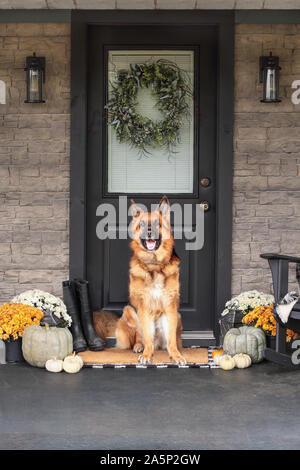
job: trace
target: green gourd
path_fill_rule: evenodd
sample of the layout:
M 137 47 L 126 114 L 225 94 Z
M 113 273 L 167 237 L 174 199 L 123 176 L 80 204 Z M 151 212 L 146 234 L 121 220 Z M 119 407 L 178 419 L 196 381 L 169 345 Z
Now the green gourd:
M 260 329 L 253 327 L 247 326 L 243 326 L 239 328 L 233 328 L 229 330 L 226 334 L 224 339 L 223 346 L 224 351 L 232 356 L 236 354 L 243 353 L 249 355 L 253 363 L 257 363 L 263 361 L 263 351 L 266 347 L 266 340 L 265 333 Z
M 22 341 L 22 349 L 25 360 L 31 365 L 35 367 L 45 367 L 46 361 L 54 357 L 62 360 L 73 351 L 73 342 L 72 335 L 68 329 L 68 328 L 49 327 L 48 323 L 45 327 L 36 325 L 31 325 L 24 330 Z

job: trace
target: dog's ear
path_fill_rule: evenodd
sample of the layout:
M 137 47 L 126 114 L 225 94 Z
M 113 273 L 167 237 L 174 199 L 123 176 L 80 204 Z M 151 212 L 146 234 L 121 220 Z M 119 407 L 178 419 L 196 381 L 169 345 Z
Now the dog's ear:
M 162 215 L 164 216 L 169 215 L 170 211 L 170 204 L 168 199 L 166 195 L 164 195 L 158 205 L 158 210 L 161 211 Z
M 130 200 L 131 204 L 129 211 L 129 215 L 131 215 L 133 217 L 139 217 L 143 212 L 143 210 L 137 205 L 133 199 Z

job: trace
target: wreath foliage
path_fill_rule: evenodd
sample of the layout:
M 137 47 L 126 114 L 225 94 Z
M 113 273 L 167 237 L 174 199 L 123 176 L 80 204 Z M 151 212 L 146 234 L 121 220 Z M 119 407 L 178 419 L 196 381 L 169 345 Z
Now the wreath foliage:
M 128 142 L 139 150 L 142 155 L 149 154 L 148 147 L 164 147 L 170 152 L 174 152 L 174 147 L 180 140 L 180 129 L 185 118 L 189 117 L 189 106 L 188 97 L 192 96 L 190 83 L 187 73 L 183 71 L 174 63 L 164 60 L 159 60 L 152 63 L 130 65 L 130 69 L 118 71 L 117 79 L 112 85 L 111 97 L 106 106 L 109 122 L 115 130 L 119 142 Z M 138 90 L 145 87 L 152 87 L 152 93 L 157 98 L 156 106 L 163 115 L 164 119 L 155 121 L 136 112 Z

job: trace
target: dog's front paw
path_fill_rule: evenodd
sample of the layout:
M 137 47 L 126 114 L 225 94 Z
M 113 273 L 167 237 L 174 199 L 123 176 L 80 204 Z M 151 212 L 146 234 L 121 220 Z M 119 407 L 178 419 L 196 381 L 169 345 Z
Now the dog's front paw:
M 145 353 L 143 354 L 138 357 L 138 362 L 141 364 L 145 364 L 143 365 L 150 364 L 152 361 L 152 355 L 146 354 Z
M 179 352 L 178 352 L 171 354 L 171 358 L 176 364 L 181 365 L 185 365 L 187 361 L 186 360 Z
M 143 352 L 144 347 L 143 346 L 141 343 L 136 343 L 133 348 L 133 352 L 135 353 L 139 353 Z

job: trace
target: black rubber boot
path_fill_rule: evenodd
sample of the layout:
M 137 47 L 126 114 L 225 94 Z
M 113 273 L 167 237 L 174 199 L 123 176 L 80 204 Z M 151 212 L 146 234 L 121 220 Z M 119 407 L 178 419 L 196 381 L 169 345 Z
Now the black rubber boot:
M 105 343 L 102 338 L 97 335 L 94 329 L 93 322 L 93 313 L 90 304 L 88 286 L 88 281 L 84 280 L 75 279 L 74 281 L 77 293 L 80 300 L 81 312 L 81 322 L 85 337 L 87 341 L 89 349 L 92 351 L 96 351 L 103 350 Z
M 65 304 L 67 308 L 67 313 L 72 317 L 72 323 L 70 328 L 73 338 L 73 348 L 76 353 L 84 351 L 88 349 L 87 343 L 84 337 L 82 330 L 80 319 L 80 307 L 76 297 L 75 287 L 73 282 L 68 280 L 62 282 L 63 294 L 63 299 Z

